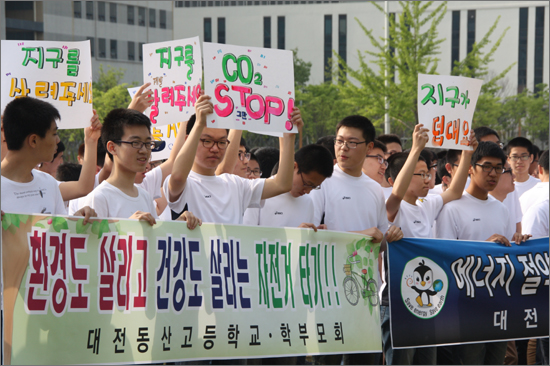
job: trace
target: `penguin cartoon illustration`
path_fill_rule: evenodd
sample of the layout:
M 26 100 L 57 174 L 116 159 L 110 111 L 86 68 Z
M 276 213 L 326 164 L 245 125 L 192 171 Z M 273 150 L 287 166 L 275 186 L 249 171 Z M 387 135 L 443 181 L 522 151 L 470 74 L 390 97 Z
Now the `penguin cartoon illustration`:
M 420 295 L 416 299 L 417 303 L 421 306 L 426 306 L 431 307 L 430 296 L 436 295 L 438 293 L 433 290 L 433 273 L 431 268 L 425 265 L 424 259 L 413 272 L 414 285 L 410 287 Z

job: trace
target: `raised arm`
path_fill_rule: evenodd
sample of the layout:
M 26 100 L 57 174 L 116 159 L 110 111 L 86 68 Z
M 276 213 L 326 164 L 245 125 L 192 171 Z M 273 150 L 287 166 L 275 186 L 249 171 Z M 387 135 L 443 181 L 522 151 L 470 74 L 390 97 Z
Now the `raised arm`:
M 428 140 L 428 129 L 424 128 L 422 123 L 415 126 L 412 138 L 413 142 L 411 150 L 404 165 L 395 180 L 392 191 L 386 202 L 386 208 L 388 220 L 393 222 L 398 212 L 401 203 L 410 184 L 417 163 L 421 152 Z
M 84 133 L 85 137 L 84 142 L 85 144 L 84 159 L 80 176 L 78 181 L 60 183 L 59 186 L 63 200 L 66 201 L 85 196 L 93 190 L 94 186 L 97 162 L 97 144 L 101 134 L 101 124 L 95 110 L 94 109 L 90 127 L 84 128 Z
M 238 157 L 241 138 L 242 134 L 242 130 L 231 129 L 228 135 L 228 140 L 235 143 L 230 143 L 226 151 L 224 158 L 216 170 L 216 175 L 227 173 L 232 174 L 236 165 Z
M 469 139 L 469 143 L 471 147 L 472 145 L 472 150 L 466 150 L 462 151 L 461 157 L 457 171 L 456 175 L 453 178 L 449 187 L 446 191 L 441 194 L 443 201 L 443 205 L 451 201 L 456 200 L 462 197 L 466 182 L 468 177 L 468 173 L 472 156 L 474 152 L 478 146 L 478 142 L 476 138 L 473 130 L 472 129 Z
M 195 104 L 196 120 L 194 125 L 185 143 L 179 152 L 174 162 L 171 175 L 168 182 L 169 196 L 168 198 L 169 202 L 174 202 L 179 198 L 185 187 L 188 176 L 192 168 L 194 161 L 200 137 L 206 125 L 206 117 L 213 112 L 213 106 L 209 96 L 205 95 L 201 95 Z
M 293 174 L 294 168 L 294 150 L 296 134 L 285 133 L 282 139 L 280 137 L 280 150 L 279 169 L 277 174 L 274 179 L 269 179 L 265 180 L 264 187 L 261 199 L 267 199 L 290 191 L 292 187 Z M 294 108 L 291 117 L 291 122 L 300 129 L 303 124 L 303 122 L 299 108 Z

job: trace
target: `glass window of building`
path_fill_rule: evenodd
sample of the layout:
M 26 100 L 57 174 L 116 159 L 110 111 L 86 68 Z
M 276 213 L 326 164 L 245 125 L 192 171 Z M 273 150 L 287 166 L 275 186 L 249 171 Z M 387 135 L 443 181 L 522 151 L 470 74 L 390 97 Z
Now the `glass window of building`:
M 135 60 L 135 42 L 131 41 L 128 41 L 128 60 L 133 61 Z
M 98 4 L 98 20 L 101 21 L 105 21 L 106 4 L 102 1 L 99 1 Z
M 156 9 L 149 9 L 149 26 L 153 28 L 157 27 L 156 26 Z
M 220 43 L 225 44 L 226 40 L 225 22 L 225 18 L 219 18 L 217 19 L 218 23 L 218 43 Z
M 91 57 L 95 57 L 95 41 L 94 37 L 87 37 L 87 41 L 88 39 L 90 42 Z
M 145 26 L 146 10 L 144 7 L 138 7 L 138 25 L 141 26 Z
M 86 1 L 86 18 L 90 20 L 93 20 L 94 18 L 94 2 L 92 1 Z
M 115 23 L 117 22 L 117 4 L 115 3 L 110 3 L 110 22 Z
M 203 25 L 204 23 L 204 41 L 207 42 L 212 42 L 212 25 L 211 18 L 204 18 Z
M 75 18 L 81 18 L 82 16 L 82 5 L 81 1 L 73 1 L 73 9 L 74 7 L 73 13 Z
M 271 48 L 271 17 L 267 16 L 269 17 L 264 17 L 264 23 L 263 21 L 264 31 L 264 48 Z
M 278 31 L 277 40 L 277 48 L 280 49 L 285 49 L 285 17 L 280 15 L 277 19 L 277 33 Z
M 135 14 L 135 10 L 134 6 L 128 6 L 127 9 L 127 24 L 132 25 L 134 25 Z
M 99 57 L 100 58 L 106 58 L 106 39 L 102 38 L 98 38 L 98 43 L 99 51 L 98 49 Z
M 117 59 L 117 41 L 115 40 L 110 40 L 110 53 L 111 59 Z
M 159 10 L 159 27 L 162 29 L 166 29 L 167 27 L 167 14 L 165 10 Z

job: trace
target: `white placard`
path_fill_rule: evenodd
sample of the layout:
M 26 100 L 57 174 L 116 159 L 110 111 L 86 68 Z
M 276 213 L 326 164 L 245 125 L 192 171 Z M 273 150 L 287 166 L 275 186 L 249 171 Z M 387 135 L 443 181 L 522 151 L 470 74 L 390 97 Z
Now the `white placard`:
M 290 114 L 293 108 L 295 95 L 294 86 L 293 56 L 292 51 L 238 46 L 203 42 L 205 89 L 206 94 L 211 96 L 214 107 L 214 113 L 208 117 L 207 127 L 247 130 L 257 133 L 279 133 L 289 132 L 298 133 L 297 128 L 290 123 Z
M 174 124 L 164 125 L 160 126 L 152 125 L 151 132 L 152 136 L 155 141 L 161 141 L 165 144 L 161 144 L 160 151 L 153 151 L 151 160 L 154 161 L 168 159 L 171 152 L 174 143 L 178 133 L 179 133 L 181 123 L 172 123 Z M 135 87 L 133 88 L 128 88 L 128 92 L 132 98 L 140 87 Z M 182 126 L 187 126 L 184 122 Z M 190 116 L 190 114 L 186 114 L 186 116 Z
M 144 83 L 151 82 L 150 88 L 153 92 L 154 104 L 144 112 L 151 120 L 153 126 L 159 126 L 172 124 L 187 120 L 194 112 L 194 105 L 200 94 L 202 75 L 202 58 L 199 37 L 146 44 L 143 45 L 143 67 Z
M 449 76 L 418 74 L 418 112 L 419 122 L 429 129 L 429 140 L 426 147 L 466 150 L 471 148 L 468 143 L 470 132 L 472 128 L 472 119 L 483 81 L 477 79 L 455 76 Z
M 9 102 L 16 98 L 24 96 L 34 97 L 49 102 L 58 109 L 61 119 L 57 124 L 59 129 L 71 129 L 88 127 L 93 114 L 92 99 L 92 75 L 90 41 L 74 42 L 34 41 L 23 41 L 1 40 L 1 67 L 2 71 L 1 86 L 1 107 L 2 113 Z

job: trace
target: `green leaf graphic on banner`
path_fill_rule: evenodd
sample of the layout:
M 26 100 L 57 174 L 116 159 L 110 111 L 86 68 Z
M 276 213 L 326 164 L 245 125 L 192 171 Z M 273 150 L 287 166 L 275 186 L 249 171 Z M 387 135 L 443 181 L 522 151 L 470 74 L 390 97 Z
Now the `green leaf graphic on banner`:
M 84 225 L 83 224 L 84 219 L 79 219 L 76 224 L 76 232 L 79 234 L 83 234 L 87 232 L 88 230 L 92 225 L 88 224 Z
M 353 254 L 354 250 L 355 252 L 355 246 L 353 241 L 352 243 L 350 243 L 346 245 L 347 253 L 348 256 Z
M 29 215 L 25 215 L 21 214 L 19 216 L 20 222 L 25 223 L 28 221 L 29 217 Z
M 118 221 L 115 225 L 115 228 L 119 235 L 127 235 L 127 233 L 121 229 L 120 223 Z
M 20 218 L 18 214 L 11 215 L 12 217 L 12 223 L 14 226 L 18 228 L 20 225 Z
M 7 230 L 8 228 L 11 224 L 11 214 L 5 214 L 2 220 L 2 226 L 3 230 Z
M 372 267 L 368 267 L 368 274 L 370 278 L 373 278 L 373 272 Z
M 108 220 L 104 219 L 105 220 L 102 220 L 99 227 L 98 238 L 102 238 L 101 237 L 104 233 L 108 233 L 110 232 Z
M 374 265 L 374 263 L 373 259 L 369 259 L 369 265 L 372 266 Z
M 363 238 L 359 240 L 356 245 L 357 250 L 358 250 L 365 245 L 366 241 L 366 240 L 367 239 Z
M 97 234 L 98 234 L 100 225 L 101 222 L 96 220 L 92 224 L 92 233 Z
M 361 255 L 357 254 L 355 257 L 354 261 L 358 261 L 359 262 L 354 264 L 360 269 L 363 268 L 362 261 L 363 257 L 362 259 Z
M 44 229 L 45 229 L 45 226 L 44 225 L 40 223 L 37 223 L 33 226 L 38 227 Z
M 378 258 L 380 249 L 380 246 L 376 246 L 374 249 L 373 253 L 374 252 L 375 259 L 376 258 Z
M 55 232 L 59 232 L 62 230 L 68 230 L 68 225 L 66 219 L 62 217 L 54 217 L 52 220 L 52 226 Z

